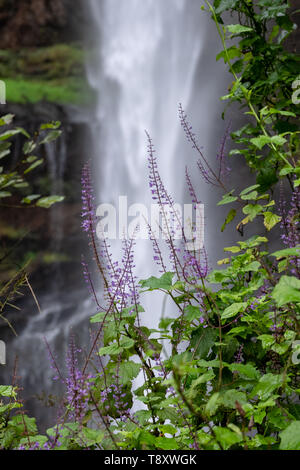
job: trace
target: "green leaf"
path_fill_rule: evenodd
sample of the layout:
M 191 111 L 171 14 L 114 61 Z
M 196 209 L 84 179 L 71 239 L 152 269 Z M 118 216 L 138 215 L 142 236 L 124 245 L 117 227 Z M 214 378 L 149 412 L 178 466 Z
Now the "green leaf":
M 58 129 L 61 125 L 61 122 L 59 121 L 52 121 L 52 122 L 44 124 L 43 123 L 40 127 L 40 130 L 54 129 Z
M 241 251 L 241 248 L 237 246 L 233 246 L 229 247 L 225 247 L 224 250 L 225 252 L 238 253 Z
M 24 197 L 21 201 L 21 203 L 26 204 L 31 204 L 31 202 L 41 197 L 41 195 L 33 195 L 35 194 Z
M 11 124 L 11 123 L 13 120 L 15 116 L 16 115 L 10 114 L 9 114 L 2 116 L 0 119 L 0 126 Z
M 300 256 L 300 247 L 294 247 L 292 248 L 288 248 L 281 250 L 275 252 L 270 255 L 273 256 L 278 260 L 282 258 L 286 258 L 290 256 Z
M 275 338 L 271 335 L 264 334 L 259 336 L 258 335 L 258 339 L 262 341 L 262 345 L 263 349 L 268 349 L 268 351 L 275 342 Z
M 123 337 L 120 342 L 120 346 L 124 349 L 131 349 L 134 345 L 135 343 L 133 339 L 132 338 L 124 337 Z
M 22 130 L 20 129 L 13 129 L 15 130 L 10 130 L 5 132 L 1 134 L 0 135 L 0 141 L 6 140 L 18 134 L 22 133 Z
M 221 395 L 221 401 L 226 407 L 234 409 L 236 408 L 236 402 L 237 402 L 241 405 L 243 405 L 247 403 L 246 393 L 238 391 L 234 389 L 232 389 L 227 391 Z
M 193 331 L 191 341 L 191 347 L 195 349 L 194 355 L 200 359 L 207 358 L 209 351 L 214 344 L 217 333 L 211 329 L 200 327 Z
M 141 364 L 136 363 L 132 361 L 125 361 L 127 362 L 122 362 L 119 367 L 119 375 L 120 381 L 122 384 L 126 384 L 131 381 L 137 377 L 139 373 L 141 368 Z
M 64 200 L 64 196 L 58 196 L 54 195 L 52 196 L 44 197 L 38 200 L 36 204 L 36 206 L 44 208 L 49 208 L 56 203 L 60 202 Z
M 256 396 L 257 395 L 261 400 L 265 400 L 269 398 L 273 393 L 277 389 L 282 386 L 283 380 L 283 379 L 282 375 L 277 375 L 269 373 L 262 376 L 258 383 L 254 388 L 251 393 L 252 398 Z
M 160 289 L 167 290 L 169 291 L 172 290 L 172 282 L 174 275 L 174 273 L 170 272 L 166 272 L 168 273 L 165 273 L 159 278 L 153 276 L 146 280 L 142 280 L 139 282 L 142 288 L 148 288 L 149 291 Z
M 214 431 L 217 439 L 222 445 L 223 449 L 226 450 L 230 448 L 231 446 L 240 442 L 243 440 L 242 434 L 240 434 L 240 435 L 235 432 L 234 432 L 227 428 L 218 427 L 214 427 Z
M 238 1 L 239 0 L 221 0 L 219 3 L 219 4 L 215 11 L 217 15 L 218 15 L 222 13 L 226 10 L 228 10 L 232 9 L 237 5 Z
M 254 145 L 259 149 L 261 150 L 263 147 L 269 143 L 270 143 L 271 139 L 269 136 L 266 136 L 262 135 L 262 136 L 250 139 L 250 142 Z
M 108 312 L 100 312 L 96 314 L 90 318 L 90 322 L 93 323 L 102 323 L 107 313 Z
M 260 204 L 248 204 L 243 208 L 243 212 L 245 215 L 249 215 L 251 221 L 254 220 L 257 215 L 260 214 L 263 208 Z
M 256 272 L 260 269 L 261 265 L 258 261 L 254 261 L 244 267 L 243 270 L 245 272 Z
M 243 196 L 259 188 L 261 186 L 258 184 L 254 184 L 256 185 L 253 185 L 244 189 L 240 194 L 240 196 Z
M 0 199 L 3 198 L 11 197 L 12 195 L 10 192 L 6 191 L 0 191 Z
M 211 416 L 215 414 L 218 408 L 221 404 L 220 394 L 217 392 L 213 394 L 208 401 L 205 407 L 206 414 L 209 416 Z
M 45 160 L 42 159 L 35 161 L 31 166 L 24 171 L 24 174 L 26 174 L 30 172 L 36 168 L 37 167 L 41 165 L 44 161 Z
M 229 368 L 232 372 L 236 371 L 244 378 L 246 378 L 252 380 L 258 380 L 260 376 L 259 372 L 253 365 L 249 364 L 244 364 L 234 363 L 229 366 Z
M 270 231 L 274 226 L 280 222 L 282 218 L 279 216 L 271 212 L 265 212 L 264 215 L 264 224 L 268 231 Z
M 226 29 L 231 33 L 235 35 L 236 33 L 237 35 L 241 34 L 254 31 L 252 30 L 254 29 L 246 26 L 243 26 L 239 24 L 233 24 L 235 25 L 230 25 L 226 26 Z
M 216 204 L 219 206 L 231 203 L 239 199 L 238 198 L 234 196 L 232 196 L 233 191 L 231 191 L 231 192 L 223 196 L 222 200 Z
M 279 445 L 280 450 L 300 450 L 300 421 L 294 421 L 283 431 L 280 434 L 281 441 L 280 446 Z
M 221 232 L 225 232 L 224 231 L 226 227 L 235 217 L 237 213 L 238 212 L 234 209 L 231 209 L 228 214 L 223 225 L 222 224 Z
M 15 398 L 16 396 L 15 388 L 12 386 L 8 386 L 0 385 L 0 396 L 5 397 L 10 397 Z
M 62 131 L 56 130 L 49 132 L 45 138 L 41 140 L 42 141 L 38 144 L 42 145 L 48 143 L 50 143 L 58 139 L 62 133 Z
M 23 151 L 25 155 L 28 155 L 33 152 L 33 151 L 37 146 L 36 142 L 35 142 L 32 140 L 25 142 L 24 146 L 23 147 Z
M 159 437 L 155 439 L 155 446 L 160 449 L 165 450 L 175 450 L 179 449 L 179 447 L 175 439 L 173 438 Z
M 194 320 L 199 320 L 199 319 L 201 315 L 199 307 L 198 307 L 190 305 L 186 307 L 184 311 L 185 315 L 185 319 L 191 322 Z
M 235 316 L 242 311 L 244 311 L 247 306 L 247 303 L 245 302 L 237 302 L 239 303 L 235 303 L 226 308 L 221 315 L 222 320 L 223 319 L 226 319 L 231 318 Z
M 98 353 L 100 356 L 109 355 L 116 355 L 120 354 L 123 350 L 123 348 L 118 346 L 118 344 L 116 343 L 114 343 L 110 345 L 109 346 L 100 348 L 98 352 Z
M 276 302 L 279 307 L 291 302 L 300 302 L 300 280 L 295 277 L 291 276 L 281 276 L 279 283 L 275 287 L 272 294 L 272 297 Z

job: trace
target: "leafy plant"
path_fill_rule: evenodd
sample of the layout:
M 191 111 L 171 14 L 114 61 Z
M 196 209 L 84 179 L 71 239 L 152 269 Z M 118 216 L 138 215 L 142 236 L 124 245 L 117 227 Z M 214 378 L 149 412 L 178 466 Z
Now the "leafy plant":
M 300 279 L 299 208 L 299 138 L 295 127 L 298 111 L 291 101 L 293 74 L 288 64 L 297 64 L 297 59 L 284 51 L 282 41 L 292 30 L 292 24 L 287 14 L 288 2 L 258 0 L 256 10 L 249 1 L 217 0 L 209 8 L 224 46 L 221 54 L 233 75 L 234 82 L 227 97 L 230 101 L 239 101 L 245 109 L 250 124 L 231 134 L 234 142 L 242 146 L 230 154 L 243 154 L 249 167 L 257 174 L 257 183 L 237 193 L 228 187 L 226 135 L 218 156 L 218 168 L 212 167 L 203 153 L 182 106 L 179 115 L 183 130 L 198 156 L 197 164 L 204 181 L 221 189 L 224 195 L 219 204 L 231 206 L 221 231 L 241 213 L 243 218 L 237 225 L 237 242 L 224 249 L 227 257 L 219 261 L 217 270 L 209 271 L 205 250 L 189 249 L 182 226 L 182 242 L 176 242 L 173 231 L 174 221 L 179 223 L 173 201 L 161 180 L 152 139 L 148 136 L 148 154 L 149 182 L 153 198 L 160 207 L 166 244 L 170 255 L 169 260 L 164 259 L 160 244 L 149 229 L 154 251 L 154 259 L 160 268 L 160 275 L 141 280 L 136 279 L 134 272 L 134 239 L 124 240 L 122 262 L 113 260 L 107 240 L 97 241 L 95 233 L 95 215 L 89 166 L 83 169 L 83 228 L 87 235 L 102 282 L 101 299 L 87 265 L 83 260 L 84 274 L 98 311 L 89 320 L 94 327 L 92 344 L 85 357 L 83 367 L 79 367 L 74 339 L 70 344 L 68 360 L 68 377 L 63 376 L 51 351 L 52 366 L 66 387 L 65 408 L 57 424 L 42 437 L 30 425 L 18 442 L 4 440 L 14 424 L 4 426 L 2 447 L 65 449 L 183 450 L 192 448 L 198 450 L 271 450 L 300 449 L 299 361 Z M 174 315 L 169 318 L 164 317 L 150 329 L 142 325 L 143 295 L 155 291 L 170 299 L 174 307 Z M 276 185 L 287 177 L 292 195 L 278 204 L 272 195 Z M 281 229 L 278 251 L 269 250 L 269 239 L 275 226 Z M 254 220 L 259 221 L 256 235 L 248 239 L 240 239 L 245 227 Z M 239 23 L 225 27 L 221 16 L 226 11 L 238 13 Z M 199 201 L 187 168 L 186 180 L 194 205 Z M 227 46 L 228 33 L 236 39 L 235 46 Z
M 14 115 L 8 114 L 0 118 L 0 127 L 4 130 L 0 134 L 0 161 L 2 165 L 0 167 L 0 207 L 8 209 L 32 210 L 35 207 L 49 208 L 54 204 L 63 200 L 63 196 L 52 195 L 45 197 L 39 194 L 31 194 L 31 183 L 27 177 L 44 163 L 44 159 L 37 156 L 39 147 L 47 143 L 52 142 L 60 136 L 60 122 L 54 122 L 41 125 L 39 130 L 32 136 L 22 128 L 13 126 Z M 12 306 L 22 287 L 27 287 L 33 295 L 36 301 L 32 288 L 29 282 L 27 269 L 29 264 L 25 262 L 22 267 L 16 270 L 12 270 L 9 279 L 0 280 L 0 318 L 5 321 L 14 332 L 14 328 L 7 318 L 4 313 L 8 306 Z M 22 136 L 24 141 L 23 146 L 23 156 L 15 163 L 12 162 L 11 154 L 12 140 L 16 136 Z M 1 254 L 0 263 L 0 267 L 10 259 L 15 248 L 20 242 L 18 233 L 17 236 L 17 243 L 14 239 L 14 244 Z M 24 238 L 23 234 L 20 238 Z

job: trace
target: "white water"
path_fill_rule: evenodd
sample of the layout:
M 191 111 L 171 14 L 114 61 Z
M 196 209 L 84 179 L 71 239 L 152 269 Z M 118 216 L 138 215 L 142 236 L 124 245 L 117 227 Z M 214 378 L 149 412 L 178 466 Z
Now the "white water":
M 207 13 L 201 11 L 199 0 L 90 0 L 92 14 L 97 23 L 99 44 L 97 65 L 89 69 L 90 84 L 98 91 L 98 102 L 94 132 L 95 183 L 97 188 L 97 203 L 111 203 L 118 209 L 118 196 L 127 196 L 129 205 L 135 203 L 150 205 L 151 201 L 147 178 L 147 146 L 145 130 L 149 131 L 157 150 L 160 173 L 167 188 L 177 203 L 190 202 L 186 196 L 184 169 L 187 163 L 194 167 L 193 151 L 186 142 L 178 117 L 178 104 L 182 103 L 192 116 L 195 128 L 206 151 L 216 149 L 219 133 L 214 122 L 217 115 L 220 121 L 221 108 L 218 102 L 218 86 L 225 81 L 224 74 L 216 64 L 215 57 L 218 41 L 214 26 Z M 154 274 L 153 256 L 151 242 L 138 240 L 136 250 L 136 273 L 140 279 Z M 161 315 L 161 302 L 151 296 L 151 312 L 146 312 L 143 321 L 149 326 L 155 327 L 155 323 Z M 112 245 L 115 258 L 120 258 L 120 242 Z M 207 188 L 202 185 L 200 192 L 202 198 L 208 198 Z M 200 179 L 198 175 L 194 182 L 198 188 Z

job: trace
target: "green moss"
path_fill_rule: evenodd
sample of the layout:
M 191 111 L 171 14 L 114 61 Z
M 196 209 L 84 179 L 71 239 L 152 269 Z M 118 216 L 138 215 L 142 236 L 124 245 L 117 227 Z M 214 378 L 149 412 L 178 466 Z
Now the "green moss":
M 35 103 L 44 100 L 51 102 L 62 104 L 70 103 L 77 104 L 89 104 L 93 102 L 94 96 L 85 79 L 84 72 L 84 51 L 80 46 L 65 44 L 60 44 L 50 47 L 30 49 L 22 49 L 17 52 L 10 50 L 0 50 L 0 79 L 5 80 L 7 91 L 7 103 Z
M 85 80 L 78 78 L 72 78 L 59 81 L 38 81 L 26 79 L 4 79 L 6 86 L 6 97 L 7 103 L 36 103 L 40 101 L 45 101 L 63 104 L 69 103 L 78 104 L 90 104 L 93 100 L 93 94 L 86 84 Z

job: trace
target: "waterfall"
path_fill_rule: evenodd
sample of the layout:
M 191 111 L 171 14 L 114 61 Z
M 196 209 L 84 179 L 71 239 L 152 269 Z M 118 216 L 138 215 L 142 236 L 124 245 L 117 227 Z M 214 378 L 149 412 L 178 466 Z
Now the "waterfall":
M 207 14 L 201 11 L 199 0 L 90 0 L 92 16 L 96 21 L 99 47 L 94 63 L 89 69 L 90 84 L 98 91 L 98 101 L 94 131 L 94 167 L 97 202 L 112 204 L 118 210 L 118 198 L 125 195 L 128 199 L 128 205 L 136 203 L 149 207 L 151 202 L 147 178 L 147 146 L 145 130 L 149 132 L 156 146 L 160 173 L 168 190 L 177 203 L 190 202 L 185 191 L 185 164 L 193 164 L 193 150 L 185 143 L 178 116 L 178 104 L 182 103 L 194 119 L 194 126 L 206 151 L 215 151 L 220 132 L 215 122 L 217 117 L 220 122 L 221 107 L 218 102 L 219 90 L 224 82 L 224 72 L 214 59 L 218 48 L 218 41 L 213 23 Z M 151 242 L 138 239 L 135 254 L 136 273 L 139 278 L 146 278 L 155 273 Z M 157 300 L 153 303 L 153 294 L 151 294 L 151 313 L 147 310 L 142 321 L 152 328 L 161 314 L 161 301 Z M 120 260 L 121 242 L 112 242 L 113 256 Z M 201 198 L 209 198 L 209 190 L 201 184 L 200 193 Z M 199 187 L 200 177 L 193 182 Z

